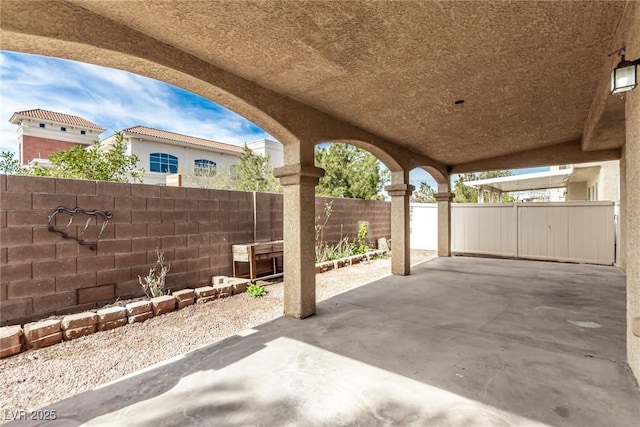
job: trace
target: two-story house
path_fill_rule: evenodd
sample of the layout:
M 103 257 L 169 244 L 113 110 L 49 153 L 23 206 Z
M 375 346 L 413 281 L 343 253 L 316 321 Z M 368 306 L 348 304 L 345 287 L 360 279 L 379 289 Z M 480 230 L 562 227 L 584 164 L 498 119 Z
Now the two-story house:
M 34 109 L 14 113 L 10 119 L 10 123 L 18 125 L 17 133 L 18 141 L 18 159 L 21 165 L 26 165 L 35 160 L 45 161 L 53 153 L 79 145 L 89 146 L 99 139 L 99 135 L 106 130 L 102 127 L 83 118 L 78 116 L 60 113 L 41 109 Z

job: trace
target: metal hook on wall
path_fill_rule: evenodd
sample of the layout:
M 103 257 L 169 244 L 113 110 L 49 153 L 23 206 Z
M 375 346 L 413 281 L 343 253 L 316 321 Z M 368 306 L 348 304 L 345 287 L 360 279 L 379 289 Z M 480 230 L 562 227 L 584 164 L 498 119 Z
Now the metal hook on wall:
M 77 207 L 71 209 L 59 206 L 48 216 L 48 230 L 54 232 L 59 232 L 63 238 L 76 240 L 81 245 L 85 245 L 89 246 L 91 250 L 96 250 L 98 242 L 113 215 L 111 211 L 106 211 L 88 210 Z M 95 241 L 87 241 L 83 239 L 84 234 L 94 219 L 98 225 L 98 218 L 102 218 L 103 221 Z M 77 214 L 83 214 L 87 215 L 87 218 L 82 229 L 73 235 L 69 231 Z M 53 222 L 57 214 L 62 213 L 63 212 L 70 214 L 69 219 L 65 227 L 61 228 L 54 225 Z

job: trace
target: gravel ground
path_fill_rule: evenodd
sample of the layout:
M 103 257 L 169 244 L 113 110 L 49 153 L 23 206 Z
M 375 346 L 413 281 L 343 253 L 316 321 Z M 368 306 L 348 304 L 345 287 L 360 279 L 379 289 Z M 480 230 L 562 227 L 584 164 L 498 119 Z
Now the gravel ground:
M 283 283 L 279 282 L 267 287 L 269 292 L 266 296 L 258 299 L 243 294 L 190 307 L 146 321 L 91 335 L 42 349 L 25 352 L 12 357 L 0 360 L 0 412 L 22 409 L 32 410 L 91 389 L 156 363 L 210 344 L 281 316 L 283 304 Z M 317 275 L 317 297 L 320 301 L 389 275 L 390 259 L 379 259 Z M 432 258 L 436 254 L 426 251 L 412 251 L 412 263 Z

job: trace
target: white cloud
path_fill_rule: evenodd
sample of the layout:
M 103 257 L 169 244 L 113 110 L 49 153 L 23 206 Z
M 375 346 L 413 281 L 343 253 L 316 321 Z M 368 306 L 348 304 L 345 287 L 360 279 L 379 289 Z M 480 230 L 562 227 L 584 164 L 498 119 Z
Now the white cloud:
M 8 122 L 13 112 L 39 108 L 80 116 L 108 129 L 101 137 L 108 136 L 115 131 L 137 125 L 141 125 L 238 145 L 259 138 L 270 137 L 267 133 L 238 115 L 198 96 L 158 81 L 122 71 L 66 60 L 1 51 L 0 59 L 0 149 L 15 151 L 17 147 L 16 126 Z

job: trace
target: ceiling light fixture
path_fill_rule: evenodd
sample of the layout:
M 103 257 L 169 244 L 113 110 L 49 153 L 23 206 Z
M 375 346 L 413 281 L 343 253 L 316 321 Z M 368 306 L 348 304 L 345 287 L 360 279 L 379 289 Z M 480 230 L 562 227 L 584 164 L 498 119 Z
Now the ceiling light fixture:
M 611 94 L 621 93 L 632 90 L 638 85 L 638 78 L 637 67 L 640 63 L 640 58 L 632 61 L 625 60 L 625 46 L 610 54 L 611 55 L 618 53 L 621 55 L 621 60 L 617 66 L 612 70 L 611 79 Z

